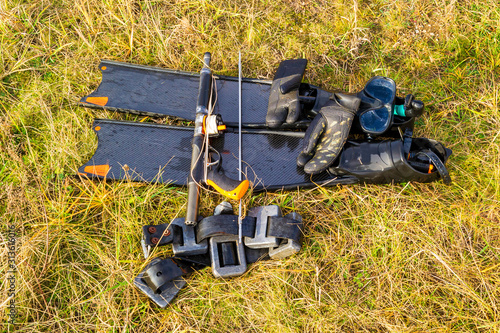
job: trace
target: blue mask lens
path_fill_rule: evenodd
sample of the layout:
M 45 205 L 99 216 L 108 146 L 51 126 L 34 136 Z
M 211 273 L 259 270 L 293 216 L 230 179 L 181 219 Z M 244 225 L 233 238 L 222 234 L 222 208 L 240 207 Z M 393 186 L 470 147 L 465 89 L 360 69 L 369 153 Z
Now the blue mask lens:
M 390 126 L 391 116 L 391 109 L 385 106 L 377 109 L 368 110 L 359 116 L 360 125 L 365 132 L 372 134 L 378 134 L 384 132 Z
M 394 81 L 383 77 L 375 77 L 370 81 L 368 82 L 364 89 L 367 94 L 372 97 L 377 99 L 384 104 L 392 104 L 394 100 L 396 93 L 396 87 Z

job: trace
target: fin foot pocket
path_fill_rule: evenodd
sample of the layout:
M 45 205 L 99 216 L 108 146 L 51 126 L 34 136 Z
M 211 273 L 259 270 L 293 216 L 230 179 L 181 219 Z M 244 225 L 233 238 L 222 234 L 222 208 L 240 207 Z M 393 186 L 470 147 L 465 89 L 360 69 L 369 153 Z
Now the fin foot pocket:
M 418 166 L 405 154 L 403 141 L 399 140 L 395 141 L 364 142 L 348 141 L 334 166 L 330 167 L 329 172 L 336 175 L 348 175 L 355 176 L 359 182 L 364 183 L 380 184 L 385 183 L 395 183 L 413 181 L 425 183 L 435 181 L 441 178 L 445 184 L 449 184 L 451 179 L 445 165 L 445 163 L 450 153 L 439 143 L 433 140 L 417 138 L 417 144 L 413 145 L 410 155 L 413 159 L 423 156 L 427 157 L 427 162 Z M 438 147 L 443 149 L 444 155 L 440 154 L 429 147 Z

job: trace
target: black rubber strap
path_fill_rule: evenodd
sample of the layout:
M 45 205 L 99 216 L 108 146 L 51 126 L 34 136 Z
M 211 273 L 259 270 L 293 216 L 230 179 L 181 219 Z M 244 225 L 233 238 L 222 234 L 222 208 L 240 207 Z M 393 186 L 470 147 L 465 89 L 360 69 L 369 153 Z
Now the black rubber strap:
M 145 245 L 155 246 L 159 246 L 167 244 L 172 242 L 173 238 L 172 226 L 170 226 L 170 223 L 163 223 L 165 224 L 153 225 L 146 225 L 142 227 L 144 237 Z
M 268 217 L 268 225 L 267 236 L 277 237 L 278 238 L 294 240 L 299 243 L 302 235 L 302 222 L 285 217 Z
M 408 161 L 408 164 L 415 169 L 421 172 L 428 173 L 430 164 L 428 163 L 416 161 L 410 161 L 412 160 Z
M 253 249 L 246 247 L 245 248 L 245 254 L 247 262 L 247 264 L 254 263 L 258 261 L 264 260 L 268 260 L 270 259 L 269 254 L 269 250 L 268 248 L 264 249 Z
M 198 270 L 211 265 L 210 255 L 207 252 L 206 254 L 196 255 L 191 255 L 187 256 L 183 255 L 176 256 L 176 258 L 180 259 L 188 263 L 193 266 L 196 270 Z
M 221 265 L 224 266 L 238 265 L 239 264 L 238 260 L 237 253 L 234 242 L 229 242 L 225 243 L 221 243 L 220 246 L 221 254 L 220 252 Z
M 238 225 L 238 216 L 234 215 L 216 215 L 207 217 L 200 221 L 197 226 L 197 242 L 200 242 L 210 237 L 224 235 L 238 235 L 239 226 Z M 254 237 L 255 231 L 255 218 L 247 216 L 242 221 L 242 237 Z
M 152 300 L 161 307 L 166 307 L 186 283 L 182 276 L 211 265 L 210 253 L 191 256 L 177 256 L 164 259 L 156 258 L 134 279 L 134 284 Z M 196 230 L 198 242 L 214 236 L 223 235 L 238 235 L 238 215 L 216 215 L 202 219 L 197 225 Z M 267 235 L 283 239 L 288 239 L 300 242 L 302 231 L 302 223 L 289 216 L 281 217 L 271 215 L 268 219 Z M 149 225 L 142 228 L 146 239 L 149 236 L 159 236 L 166 230 L 170 230 L 168 237 L 161 243 L 171 242 L 173 238 L 182 238 L 183 227 L 175 219 L 168 228 L 169 223 L 153 226 Z M 229 266 L 238 264 L 237 248 L 234 241 L 228 241 L 220 244 L 220 258 L 222 266 Z M 245 257 L 247 264 L 269 259 L 269 248 L 253 249 L 245 246 Z M 256 224 L 256 217 L 245 217 L 242 221 L 242 237 L 254 237 Z
M 423 155 L 429 158 L 431 162 L 437 170 L 445 185 L 446 183 L 447 185 L 451 183 L 451 178 L 448 171 L 446 167 L 439 157 L 433 152 L 430 150 L 422 150 L 416 154 L 416 156 L 421 155 Z
M 403 136 L 403 143 L 405 158 L 409 159 L 409 155 L 411 147 L 413 134 L 413 130 L 410 128 L 406 128 L 404 133 Z

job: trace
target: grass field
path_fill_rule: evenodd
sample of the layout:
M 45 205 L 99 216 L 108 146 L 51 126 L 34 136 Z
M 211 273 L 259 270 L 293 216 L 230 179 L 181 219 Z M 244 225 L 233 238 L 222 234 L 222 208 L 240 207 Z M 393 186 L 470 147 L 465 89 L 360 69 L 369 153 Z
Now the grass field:
M 287 332 L 500 332 L 500 112 L 500 5 L 496 0 L 319 1 L 194 1 L 0 0 L 0 227 L 2 235 L 0 253 L 0 332 L 227 332 L 250 331 Z M 98 143 L 91 128 L 93 117 L 124 119 L 122 115 L 76 107 L 77 101 L 96 88 L 101 79 L 97 66 L 101 58 L 198 72 L 204 51 L 212 52 L 212 66 L 218 74 L 237 75 L 238 53 L 242 51 L 244 77 L 271 78 L 280 60 L 301 56 L 310 60 L 305 79 L 325 88 L 356 92 L 374 75 L 386 75 L 397 81 L 400 96 L 411 92 L 426 103 L 426 114 L 417 121 L 416 134 L 441 141 L 454 152 L 448 164 L 453 181 L 449 187 L 440 182 L 428 184 L 362 185 L 249 195 L 243 200 L 246 207 L 278 203 L 286 213 L 294 209 L 305 218 L 305 238 L 302 252 L 288 259 L 253 264 L 244 276 L 228 280 L 215 279 L 209 269 L 195 273 L 170 307 L 160 311 L 132 285 L 132 280 L 145 264 L 139 242 L 142 224 L 164 223 L 184 214 L 188 190 L 164 185 L 91 182 L 75 177 L 77 168 L 91 157 Z M 8 227 L 17 227 L 16 326 L 8 325 Z M 223 197 L 213 194 L 202 196 L 202 212 L 207 215 Z M 156 255 L 171 253 L 169 249 L 161 249 Z

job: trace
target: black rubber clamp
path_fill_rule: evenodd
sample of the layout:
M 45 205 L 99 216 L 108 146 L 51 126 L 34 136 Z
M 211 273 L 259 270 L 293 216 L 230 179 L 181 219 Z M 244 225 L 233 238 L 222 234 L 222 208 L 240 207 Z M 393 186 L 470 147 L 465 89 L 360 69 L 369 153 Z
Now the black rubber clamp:
M 186 283 L 183 276 L 205 267 L 205 265 L 182 258 L 169 257 L 164 259 L 158 258 L 153 259 L 139 274 L 134 280 L 134 285 L 144 293 L 161 308 L 165 308 L 185 285 Z

